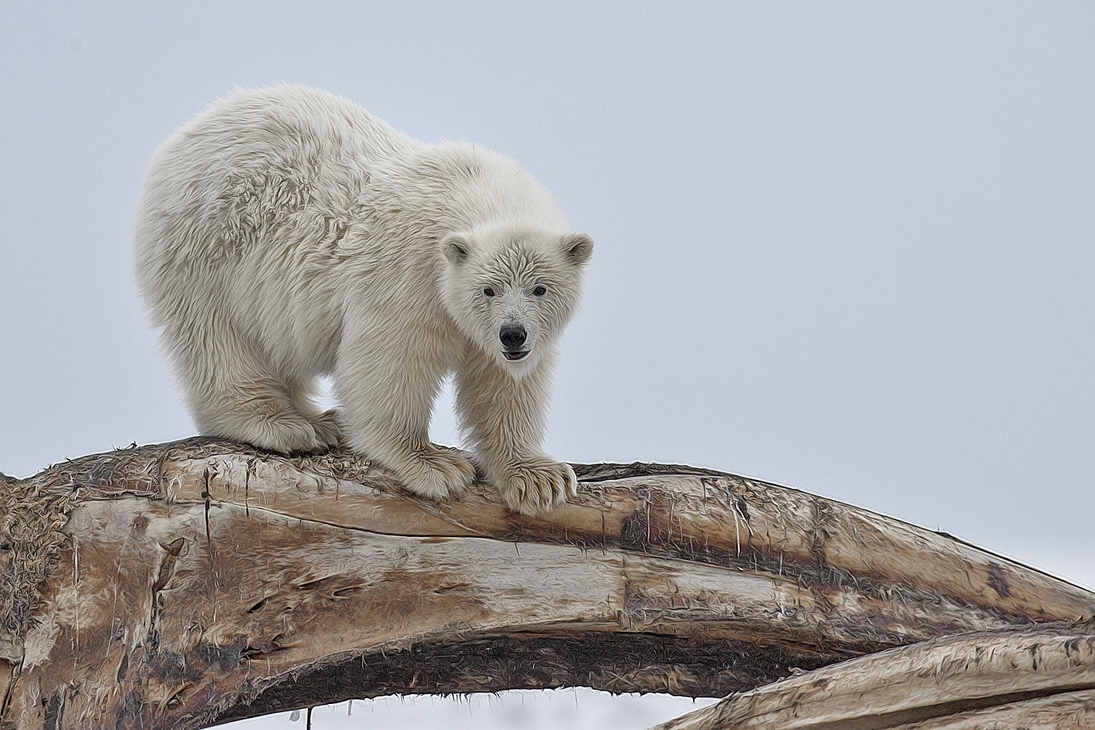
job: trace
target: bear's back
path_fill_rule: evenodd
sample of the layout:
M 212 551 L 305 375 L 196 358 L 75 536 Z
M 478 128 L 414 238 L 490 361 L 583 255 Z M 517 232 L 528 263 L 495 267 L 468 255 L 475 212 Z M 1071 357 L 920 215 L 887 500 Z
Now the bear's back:
M 280 86 L 275 88 L 239 92 L 215 105 L 170 137 L 155 154 L 144 186 L 137 225 L 136 254 L 139 270 L 164 262 L 184 260 L 190 265 L 226 264 L 258 243 L 267 248 L 279 237 L 272 234 L 282 228 L 351 218 L 370 179 L 370 170 L 387 158 L 413 150 L 418 144 L 349 101 L 321 91 L 295 86 Z
M 135 229 L 134 260 L 138 283 L 157 325 L 211 317 L 214 311 L 254 338 L 271 341 L 334 342 L 338 326 L 331 316 L 342 296 L 339 280 L 321 273 L 345 253 L 341 248 L 362 216 L 362 201 L 376 166 L 416 148 L 419 144 L 349 101 L 321 91 L 294 86 L 281 86 L 268 89 L 241 91 L 221 101 L 175 133 L 157 150 L 144 183 Z
M 418 228 L 419 236 L 395 235 L 396 239 L 421 238 L 435 250 L 438 241 L 450 232 L 463 231 L 494 222 L 519 221 L 566 231 L 567 223 L 554 198 L 537 180 L 513 159 L 478 145 L 465 142 L 441 142 L 417 147 L 390 158 L 380 165 L 365 198 L 369 209 L 385 212 L 379 224 L 389 229 Z

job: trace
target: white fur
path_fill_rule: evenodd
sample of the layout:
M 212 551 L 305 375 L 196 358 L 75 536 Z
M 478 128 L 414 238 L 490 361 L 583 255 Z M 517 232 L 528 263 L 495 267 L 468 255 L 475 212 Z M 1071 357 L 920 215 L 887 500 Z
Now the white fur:
M 469 143 L 424 145 L 400 133 L 348 101 L 317 90 L 286 86 L 235 93 L 175 133 L 155 154 L 140 201 L 135 234 L 135 266 L 140 286 L 202 433 L 235 439 L 288 454 L 336 445 L 341 435 L 351 448 L 393 469 L 415 493 L 438 498 L 465 487 L 475 475 L 463 454 L 428 442 L 431 408 L 445 374 L 456 372 L 458 414 L 480 465 L 511 508 L 530 514 L 552 508 L 576 492 L 574 472 L 541 451 L 558 338 L 578 305 L 591 239 L 571 232 L 551 196 L 513 161 Z M 527 334 L 525 359 L 507 361 L 499 337 L 503 325 L 523 325 Z M 312 401 L 317 377 L 331 374 L 342 410 L 320 413 Z

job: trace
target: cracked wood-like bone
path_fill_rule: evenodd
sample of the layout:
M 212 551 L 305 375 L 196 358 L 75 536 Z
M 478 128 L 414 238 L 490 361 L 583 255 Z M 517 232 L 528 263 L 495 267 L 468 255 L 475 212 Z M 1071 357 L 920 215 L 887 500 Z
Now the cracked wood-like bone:
M 1034 628 L 986 631 L 941 638 L 849 660 L 730 697 L 721 702 L 660 725 L 652 730 L 907 730 L 1001 730 L 1005 728 L 1063 730 L 1095 727 L 1095 621 L 1064 625 L 1056 624 Z
M 438 503 L 413 498 L 387 472 L 345 452 L 284 458 L 223 441 L 196 439 L 84 457 L 6 486 L 0 507 L 4 598 L 0 629 L 0 689 L 6 689 L 0 722 L 20 728 L 138 727 L 185 728 L 351 698 L 396 693 L 444 693 L 580 685 L 609 690 L 719 697 L 858 656 L 951 634 L 1090 618 L 1095 608 L 1094 594 L 941 534 L 802 492 L 714 471 L 642 464 L 578 466 L 579 496 L 555 512 L 534 519 L 507 512 L 491 487 L 477 483 L 459 497 Z

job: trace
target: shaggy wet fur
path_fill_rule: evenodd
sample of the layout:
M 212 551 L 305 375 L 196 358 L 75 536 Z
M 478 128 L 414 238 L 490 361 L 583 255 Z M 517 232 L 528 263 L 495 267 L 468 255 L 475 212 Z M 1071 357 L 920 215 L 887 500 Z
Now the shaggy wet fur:
M 428 442 L 429 417 L 443 377 L 455 371 L 458 416 L 478 463 L 512 509 L 532 514 L 554 507 L 575 491 L 574 471 L 541 451 L 558 339 L 581 299 L 582 274 L 593 248 L 588 236 L 571 232 L 551 196 L 513 161 L 469 143 L 417 143 L 348 101 L 317 90 L 286 86 L 232 95 L 175 133 L 155 154 L 139 205 L 135 236 L 135 267 L 142 292 L 202 433 L 234 439 L 283 453 L 319 450 L 344 440 L 352 448 L 394 470 L 413 492 L 438 499 L 465 487 L 475 474 L 463 453 Z M 317 377 L 331 375 L 341 410 L 322 412 L 313 404 Z

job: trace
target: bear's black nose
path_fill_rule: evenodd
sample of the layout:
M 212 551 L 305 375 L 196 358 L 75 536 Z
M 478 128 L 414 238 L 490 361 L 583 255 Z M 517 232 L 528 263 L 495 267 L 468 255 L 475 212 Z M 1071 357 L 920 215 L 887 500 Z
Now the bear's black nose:
M 504 347 L 508 350 L 515 350 L 521 347 L 525 342 L 527 334 L 525 329 L 519 325 L 510 325 L 508 324 L 501 327 L 499 338 Z

